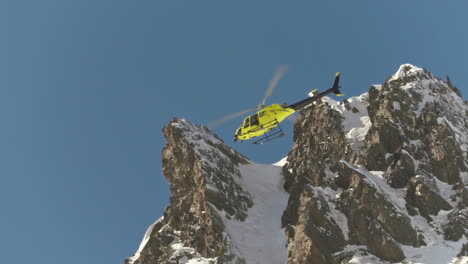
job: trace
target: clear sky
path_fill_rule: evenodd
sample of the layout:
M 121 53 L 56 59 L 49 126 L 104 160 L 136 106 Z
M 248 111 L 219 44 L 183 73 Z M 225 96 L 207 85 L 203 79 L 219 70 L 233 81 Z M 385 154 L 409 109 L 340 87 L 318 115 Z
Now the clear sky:
M 161 153 L 165 143 L 160 129 L 174 117 L 182 117 L 199 124 L 258 105 L 276 66 L 289 65 L 289 71 L 270 99 L 270 103 L 294 102 L 304 98 L 310 90 L 330 88 L 335 72 L 341 71 L 343 91 L 348 96 L 358 95 L 368 90 L 371 84 L 381 83 L 398 69 L 400 64 L 409 63 L 426 68 L 442 78 L 449 74 L 466 98 L 468 94 L 468 1 L 194 1 L 46 0 L 40 1 L 0 0 L 0 254 L 2 263 L 72 264 L 95 263 L 120 263 L 136 251 L 147 227 L 161 216 L 170 195 L 167 183 L 161 171 Z M 289 136 L 265 145 L 233 144 L 232 136 L 241 118 L 214 129 L 226 142 L 255 161 L 265 163 L 275 162 L 285 156 L 291 147 L 292 122 L 286 121 L 283 126 Z

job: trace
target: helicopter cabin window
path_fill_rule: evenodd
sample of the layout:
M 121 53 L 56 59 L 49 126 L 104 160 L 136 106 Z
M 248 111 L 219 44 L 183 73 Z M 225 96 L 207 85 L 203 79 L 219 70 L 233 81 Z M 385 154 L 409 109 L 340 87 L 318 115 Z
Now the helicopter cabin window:
M 238 128 L 236 132 L 236 135 L 240 135 L 241 133 L 241 128 Z
M 255 114 L 250 117 L 251 119 L 251 124 L 252 126 L 259 125 L 259 114 Z
M 244 120 L 244 128 L 246 128 L 250 126 L 250 116 L 248 117 Z
M 261 117 L 265 115 L 266 113 L 266 111 L 262 111 L 259 113 L 259 117 Z

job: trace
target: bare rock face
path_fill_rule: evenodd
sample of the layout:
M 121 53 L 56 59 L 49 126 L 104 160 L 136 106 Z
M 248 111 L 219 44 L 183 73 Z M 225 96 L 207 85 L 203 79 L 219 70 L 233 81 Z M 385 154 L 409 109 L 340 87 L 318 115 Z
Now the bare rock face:
M 323 263 L 330 262 L 332 257 L 332 253 L 336 252 L 342 249 L 346 243 L 345 237 L 340 228 L 333 218 L 327 216 L 332 213 L 325 195 L 309 187 L 304 189 L 299 198 L 300 204 L 297 213 L 298 218 L 294 223 L 294 229 L 290 228 L 293 238 L 289 244 L 290 258 L 290 263 Z M 310 254 L 303 254 L 307 252 Z
M 325 97 L 321 105 L 311 105 L 300 111 L 294 126 L 294 146 L 281 166 L 254 164 L 226 145 L 208 129 L 181 119 L 175 119 L 162 130 L 168 142 L 163 151 L 163 170 L 173 194 L 164 215 L 149 228 L 138 251 L 125 262 L 129 264 L 222 264 L 285 264 L 386 263 L 435 263 L 431 257 L 436 256 L 439 263 L 466 263 L 468 259 L 468 105 L 449 79 L 445 82 L 423 69 L 406 64 L 381 85 L 372 85 L 368 93 L 339 102 Z M 441 251 L 446 258 L 429 253 Z

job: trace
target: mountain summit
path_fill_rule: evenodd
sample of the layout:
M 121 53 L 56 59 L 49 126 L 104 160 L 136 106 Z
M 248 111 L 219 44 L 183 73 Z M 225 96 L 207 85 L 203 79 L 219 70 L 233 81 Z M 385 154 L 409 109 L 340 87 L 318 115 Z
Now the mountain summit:
M 255 164 L 231 148 L 205 127 L 196 125 L 182 119 L 174 119 L 162 130 L 168 142 L 163 151 L 163 172 L 169 183 L 173 195 L 163 216 L 148 229 L 137 252 L 126 260 L 126 264 L 203 264 L 226 263 L 240 264 L 329 263 L 423 263 L 430 264 L 453 263 L 468 263 L 468 104 L 449 80 L 443 81 L 425 70 L 405 63 L 399 70 L 381 85 L 372 85 L 368 93 L 339 102 L 324 97 L 322 107 L 312 105 L 300 111 L 294 126 L 294 145 L 287 157 L 277 163 L 269 165 Z

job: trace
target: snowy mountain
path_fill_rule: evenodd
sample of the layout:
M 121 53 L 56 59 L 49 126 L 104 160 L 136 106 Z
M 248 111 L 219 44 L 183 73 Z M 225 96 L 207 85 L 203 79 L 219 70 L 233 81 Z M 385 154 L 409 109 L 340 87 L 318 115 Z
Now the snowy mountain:
M 181 119 L 175 119 L 162 130 L 168 142 L 163 151 L 163 170 L 173 194 L 164 215 L 148 229 L 137 252 L 126 260 L 127 264 L 177 263 L 182 264 L 240 263 L 251 264 L 302 263 L 425 263 L 430 264 L 453 263 L 468 263 L 468 105 L 450 81 L 445 82 L 423 69 L 405 63 L 397 72 L 381 85 L 373 85 L 368 93 L 339 102 L 325 97 L 323 107 L 312 105 L 300 112 L 294 127 L 294 145 L 288 156 L 279 162 L 271 165 L 255 164 L 223 143 L 218 137 L 206 128 Z

